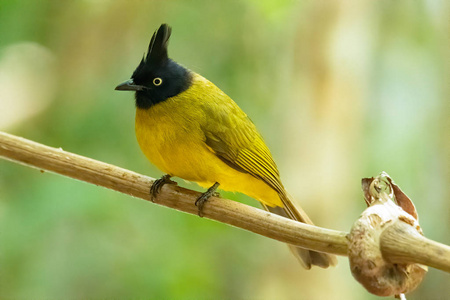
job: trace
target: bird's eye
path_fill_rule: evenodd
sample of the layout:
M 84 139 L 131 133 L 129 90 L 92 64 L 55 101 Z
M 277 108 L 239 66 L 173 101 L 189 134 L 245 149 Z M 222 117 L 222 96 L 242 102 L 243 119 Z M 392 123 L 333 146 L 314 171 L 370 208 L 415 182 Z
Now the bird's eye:
M 160 86 L 162 83 L 162 79 L 158 77 L 153 79 L 153 84 L 156 86 Z

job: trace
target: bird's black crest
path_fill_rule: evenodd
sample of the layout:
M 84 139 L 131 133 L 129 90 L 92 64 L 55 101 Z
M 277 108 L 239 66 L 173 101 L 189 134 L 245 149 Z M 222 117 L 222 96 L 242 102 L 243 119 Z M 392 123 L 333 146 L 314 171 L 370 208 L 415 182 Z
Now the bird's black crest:
M 157 65 L 162 64 L 168 60 L 168 53 L 167 51 L 168 43 L 171 33 L 171 27 L 166 24 L 162 24 L 158 30 L 154 33 L 152 37 L 149 45 L 148 52 L 143 63 L 156 66 Z
M 136 77 L 148 77 L 148 74 L 153 71 L 165 66 L 169 60 L 168 55 L 168 43 L 171 33 L 171 27 L 166 24 L 162 24 L 157 31 L 155 31 L 152 37 L 149 45 L 147 54 L 143 57 L 140 63 L 134 72 L 132 78 L 136 79 Z
M 136 91 L 136 105 L 140 108 L 148 108 L 180 93 L 184 91 L 190 86 L 192 77 L 189 70 L 178 64 L 168 57 L 168 43 L 171 33 L 171 28 L 166 24 L 162 24 L 156 32 L 152 36 L 147 53 L 133 73 L 131 79 Z M 159 80 L 160 84 L 156 85 L 154 83 L 155 79 Z

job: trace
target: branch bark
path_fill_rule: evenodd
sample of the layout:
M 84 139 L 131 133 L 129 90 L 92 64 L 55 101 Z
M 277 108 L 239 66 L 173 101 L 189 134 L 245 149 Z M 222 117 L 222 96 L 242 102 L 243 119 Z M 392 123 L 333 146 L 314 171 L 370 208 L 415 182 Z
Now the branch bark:
M 398 226 L 387 228 L 383 233 L 380 240 L 380 246 L 383 252 L 383 255 L 389 257 L 389 260 L 398 264 L 410 263 L 413 256 L 416 262 L 425 265 L 450 272 L 450 247 L 443 245 L 442 244 L 429 239 L 415 232 L 414 234 L 409 230 L 407 225 L 402 223 Z M 421 249 L 421 251 L 417 251 L 417 249 Z
M 49 147 L 23 138 L 0 132 L 0 156 L 9 160 L 39 169 L 45 170 L 104 187 L 149 201 L 149 190 L 154 179 L 119 167 L 71 153 L 58 148 Z M 347 256 L 348 250 L 347 233 L 313 226 L 293 221 L 271 213 L 230 200 L 215 197 L 211 197 L 206 203 L 203 210 L 204 217 L 237 227 L 286 243 L 314 250 L 338 255 Z M 422 244 L 416 246 L 414 243 L 398 244 L 396 239 L 387 239 L 380 244 L 384 257 L 392 262 L 425 264 L 445 271 L 450 273 L 450 247 L 421 237 L 421 240 L 436 246 L 435 255 L 423 255 L 423 248 Z M 157 204 L 192 214 L 197 215 L 197 208 L 194 203 L 200 193 L 174 185 L 164 185 L 157 199 Z
M 155 179 L 112 165 L 65 151 L 60 148 L 49 147 L 23 138 L 0 132 L 0 156 L 25 165 L 59 174 L 107 188 L 139 198 L 150 201 L 149 189 Z M 346 233 L 317 227 L 293 221 L 265 211 L 233 201 L 212 196 L 205 204 L 203 211 L 204 217 L 241 228 L 279 241 L 312 249 L 319 251 L 341 255 L 346 255 L 347 251 Z M 191 214 L 197 215 L 198 210 L 194 203 L 201 193 L 166 183 L 156 199 L 157 204 L 176 209 Z

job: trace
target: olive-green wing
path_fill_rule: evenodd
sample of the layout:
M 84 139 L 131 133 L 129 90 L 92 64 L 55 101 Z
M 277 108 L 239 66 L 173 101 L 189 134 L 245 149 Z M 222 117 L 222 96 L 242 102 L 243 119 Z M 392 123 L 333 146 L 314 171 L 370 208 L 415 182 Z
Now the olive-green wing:
M 209 106 L 204 108 L 208 120 L 202 127 L 205 137 L 205 142 L 214 152 L 218 157 L 230 166 L 242 172 L 245 172 L 264 181 L 280 194 L 284 194 L 284 189 L 280 181 L 278 170 L 269 150 L 252 122 L 242 110 L 231 100 L 213 107 Z

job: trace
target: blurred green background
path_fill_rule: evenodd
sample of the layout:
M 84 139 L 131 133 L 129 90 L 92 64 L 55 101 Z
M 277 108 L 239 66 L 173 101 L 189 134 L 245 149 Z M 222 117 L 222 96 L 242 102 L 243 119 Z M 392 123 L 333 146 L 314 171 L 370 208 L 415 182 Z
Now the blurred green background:
M 253 120 L 262 133 L 278 164 L 284 184 L 316 222 L 323 227 L 348 231 L 365 207 L 360 188 L 360 179 L 386 171 L 415 202 L 426 237 L 449 244 L 450 213 L 449 64 L 448 54 L 449 44 L 448 1 L 259 1 L 255 0 L 211 1 L 14 1 L 0 0 L 0 129 L 35 141 L 123 167 L 154 177 L 162 176 L 141 154 L 134 136 L 134 107 L 132 94 L 115 92 L 113 87 L 129 77 L 147 48 L 151 35 L 162 22 L 174 27 L 168 53 L 172 58 L 209 79 L 230 95 Z M 335 269 L 304 271 L 283 244 L 241 230 L 155 205 L 78 181 L 0 160 L 0 299 L 374 299 L 351 277 L 347 259 L 343 258 Z M 408 299 L 443 299 L 450 294 L 449 275 L 431 268 L 423 283 Z M 225 197 L 257 206 L 257 202 L 238 194 L 221 193 Z M 181 185 L 200 190 L 196 185 L 177 180 Z

